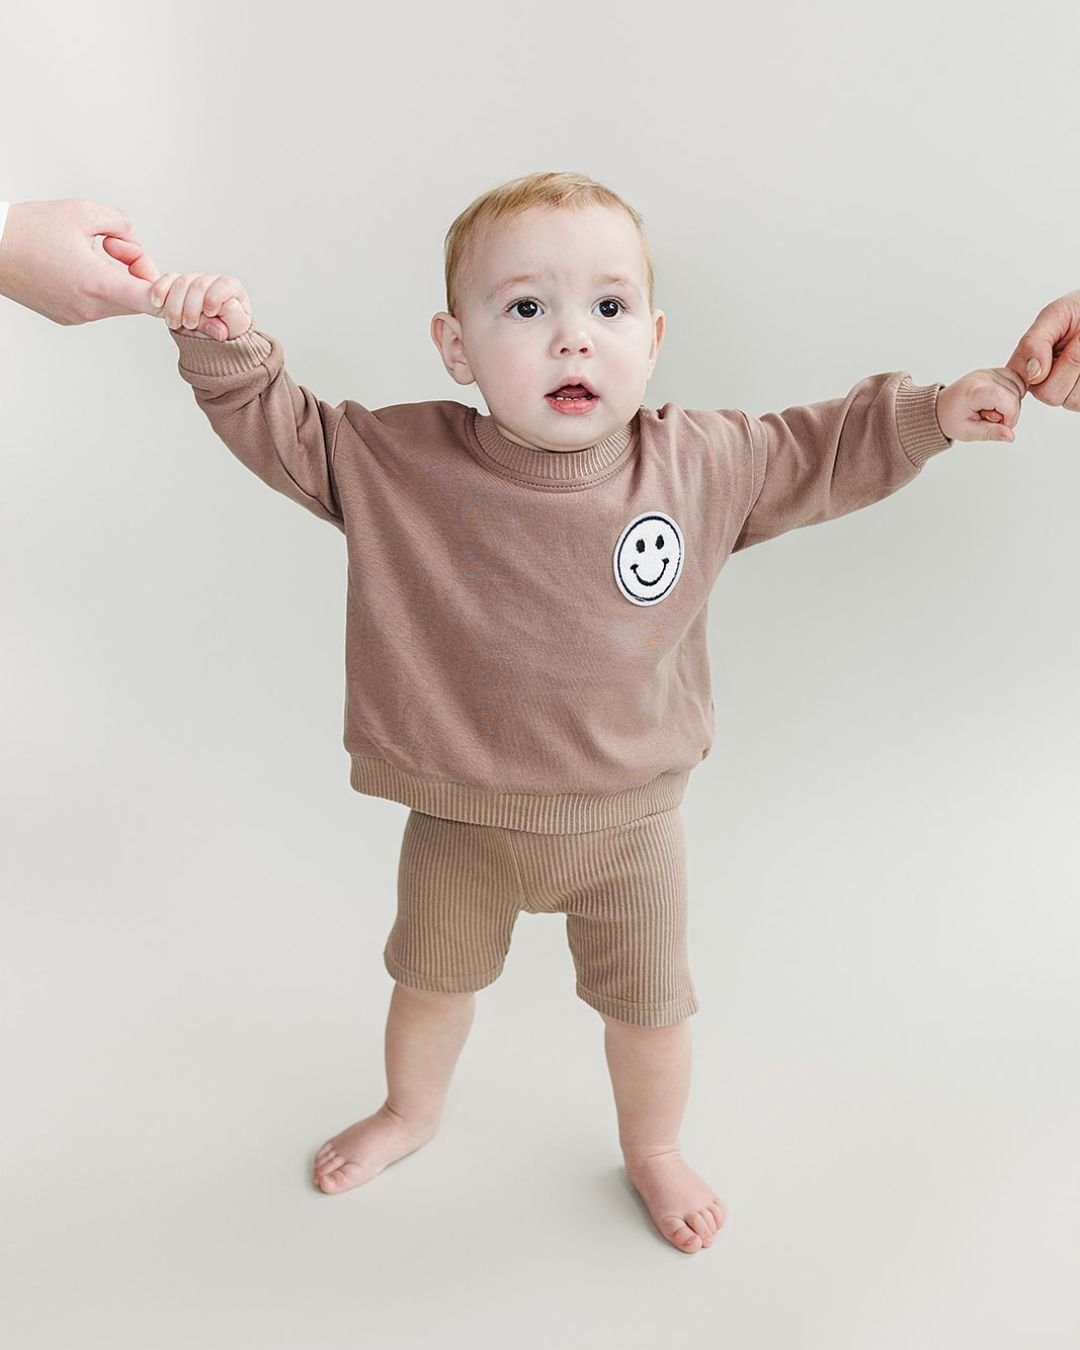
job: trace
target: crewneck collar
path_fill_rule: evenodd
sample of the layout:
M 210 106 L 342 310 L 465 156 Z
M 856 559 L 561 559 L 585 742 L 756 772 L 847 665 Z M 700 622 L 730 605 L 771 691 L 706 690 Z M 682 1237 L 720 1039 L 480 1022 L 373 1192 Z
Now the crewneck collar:
M 467 423 L 481 461 L 495 472 L 522 482 L 545 485 L 582 484 L 606 478 L 632 453 L 637 437 L 637 415 L 630 423 L 590 446 L 577 451 L 550 451 L 521 445 L 505 437 L 498 431 L 493 416 L 482 414 L 473 407 Z

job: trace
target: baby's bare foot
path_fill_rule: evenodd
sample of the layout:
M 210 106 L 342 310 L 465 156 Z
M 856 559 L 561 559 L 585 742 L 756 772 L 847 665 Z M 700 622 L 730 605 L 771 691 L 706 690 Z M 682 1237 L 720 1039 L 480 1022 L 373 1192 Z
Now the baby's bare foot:
M 389 1111 L 384 1103 L 377 1112 L 355 1123 L 325 1143 L 316 1155 L 313 1168 L 313 1181 L 324 1193 L 337 1194 L 370 1181 L 391 1163 L 418 1149 L 435 1134 L 437 1127 L 427 1130 L 412 1127 Z
M 675 1151 L 648 1156 L 624 1156 L 627 1174 L 644 1202 L 658 1231 L 679 1250 L 693 1253 L 711 1245 L 726 1216 L 726 1208 L 709 1186 L 683 1162 L 680 1151 Z

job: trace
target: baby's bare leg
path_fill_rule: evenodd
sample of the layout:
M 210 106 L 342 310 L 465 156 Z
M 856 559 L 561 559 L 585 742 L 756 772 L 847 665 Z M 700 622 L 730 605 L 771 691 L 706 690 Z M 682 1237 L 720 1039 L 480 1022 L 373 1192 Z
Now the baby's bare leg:
M 388 1093 L 385 1102 L 375 1113 L 359 1121 L 325 1143 L 316 1156 L 313 1171 L 314 1184 L 327 1193 L 338 1193 L 369 1181 L 392 1162 L 419 1148 L 436 1133 L 452 1076 L 475 1015 L 475 993 L 435 993 L 394 983 L 385 1031 L 385 1059 Z
M 644 1202 L 659 1232 L 682 1251 L 694 1252 L 712 1244 L 714 1235 L 724 1221 L 725 1207 L 709 1186 L 682 1161 L 679 1133 L 689 1094 L 691 1061 L 691 1030 L 689 1018 L 669 1026 L 652 1028 L 628 1024 L 601 1014 L 605 1023 L 605 1050 L 617 1108 L 620 1144 L 629 1177 Z

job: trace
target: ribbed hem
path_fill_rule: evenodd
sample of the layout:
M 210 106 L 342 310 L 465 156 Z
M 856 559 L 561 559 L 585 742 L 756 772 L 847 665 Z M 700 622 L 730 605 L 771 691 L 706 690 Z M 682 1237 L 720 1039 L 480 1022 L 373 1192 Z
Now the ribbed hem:
M 180 350 L 180 365 L 191 373 L 214 376 L 244 373 L 264 363 L 272 349 L 271 339 L 253 328 L 237 338 L 219 342 L 210 338 L 193 336 L 190 332 L 168 329 Z
M 477 992 L 493 983 L 501 974 L 505 963 L 501 962 L 490 971 L 473 976 L 462 976 L 456 975 L 440 976 L 412 971 L 393 958 L 385 947 L 383 953 L 384 966 L 394 980 L 406 986 L 432 992 Z M 466 983 L 472 987 L 467 990 L 461 988 Z
M 422 813 L 466 822 L 543 833 L 582 833 L 626 823 L 679 806 L 684 796 L 691 770 L 664 772 L 645 784 L 612 793 L 500 793 L 453 781 L 423 779 L 403 771 L 383 759 L 351 755 L 350 785 L 358 792 L 398 802 Z
M 938 392 L 946 386 L 939 383 L 926 386 L 914 386 L 909 376 L 904 378 L 898 388 L 896 398 L 896 424 L 902 447 L 913 464 L 920 470 L 927 459 L 953 445 L 953 440 L 944 435 L 937 420 L 936 407 Z
M 597 1011 L 617 1020 L 648 1027 L 661 1027 L 680 1022 L 700 1011 L 700 1004 L 695 991 L 672 1003 L 645 1005 L 594 993 L 578 980 L 575 987 L 579 998 Z

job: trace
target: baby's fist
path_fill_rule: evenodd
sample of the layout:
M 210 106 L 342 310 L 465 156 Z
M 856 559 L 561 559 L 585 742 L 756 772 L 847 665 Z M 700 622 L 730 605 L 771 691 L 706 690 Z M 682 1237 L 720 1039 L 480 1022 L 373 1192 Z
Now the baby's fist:
M 173 330 L 183 329 L 191 335 L 201 335 L 218 340 L 232 339 L 249 331 L 253 322 L 251 305 L 244 287 L 233 277 L 209 273 L 197 274 L 165 273 L 156 279 L 150 289 L 151 304 L 156 308 L 164 306 L 162 316 Z
M 1013 442 L 1015 438 L 1012 431 L 1019 419 L 1021 402 L 1027 390 L 1025 383 L 1008 367 L 976 370 L 939 391 L 936 406 L 938 424 L 945 436 L 958 441 L 998 441 Z

